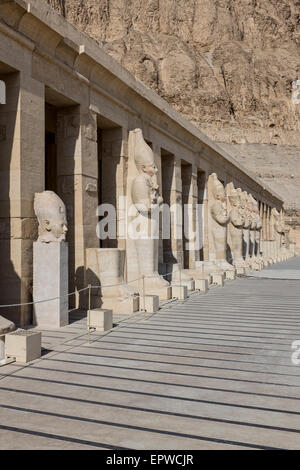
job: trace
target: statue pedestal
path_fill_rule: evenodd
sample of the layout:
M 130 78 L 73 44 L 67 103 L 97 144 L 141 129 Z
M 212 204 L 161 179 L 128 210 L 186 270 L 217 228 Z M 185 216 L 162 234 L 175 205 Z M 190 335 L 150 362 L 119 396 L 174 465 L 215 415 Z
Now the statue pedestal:
M 141 297 L 141 308 L 147 312 L 148 313 L 156 313 L 159 309 L 159 297 L 156 295 L 145 295 L 145 297 Z
M 245 275 L 246 269 L 247 268 L 242 267 L 238 267 L 237 266 L 236 271 L 237 276 L 240 276 Z
M 224 275 L 222 274 L 216 273 L 214 273 L 212 274 L 213 284 L 215 284 L 222 287 L 224 286 Z
M 116 313 L 121 314 L 128 314 L 136 312 L 140 311 L 139 310 L 140 299 L 139 296 L 133 296 L 123 300 L 119 300 L 115 298 L 103 298 L 102 305 L 101 303 L 101 308 L 111 310 Z
M 95 309 L 88 311 L 87 324 L 87 328 L 90 328 L 89 327 L 94 329 L 98 332 L 103 332 L 111 330 L 113 327 L 113 315 L 112 310 L 100 309 Z
M 172 294 L 173 298 L 177 298 L 179 300 L 183 300 L 187 299 L 188 295 L 187 294 L 187 287 L 182 285 L 182 286 L 177 285 L 173 287 L 173 284 L 172 287 Z
M 33 245 L 33 301 L 36 302 L 49 299 L 56 298 L 58 299 L 34 304 L 33 313 L 34 311 L 34 322 L 38 327 L 59 328 L 68 324 L 68 244 L 64 242 L 59 243 L 57 242 L 45 243 L 36 241 Z
M 206 279 L 195 279 L 195 289 L 198 290 L 203 293 L 207 293 L 208 289 L 208 280 Z
M 164 287 L 154 287 L 152 290 L 151 287 L 146 288 L 146 295 L 154 296 L 158 296 L 160 301 L 169 300 L 172 298 L 172 288 L 171 286 L 168 286 Z
M 15 331 L 6 335 L 5 352 L 7 357 L 15 357 L 17 362 L 23 363 L 27 363 L 32 361 L 41 357 L 41 332 L 30 330 L 25 330 L 19 329 Z
M 5 335 L 15 330 L 16 328 L 15 324 L 12 322 L 1 316 L 0 317 L 0 361 L 4 359 L 5 359 Z
M 235 271 L 230 270 L 226 270 L 225 273 L 225 279 L 228 280 L 234 280 L 236 277 L 236 271 L 234 270 Z
M 98 308 L 111 310 L 115 313 L 126 314 L 137 312 L 139 309 L 139 297 L 132 286 L 127 284 L 124 280 L 125 251 L 117 248 L 88 248 L 86 251 L 86 282 L 96 287 L 99 286 L 98 289 L 92 289 L 91 304 L 92 308 Z
M 176 281 L 172 281 L 171 285 L 173 290 L 173 287 L 183 286 L 187 288 L 188 291 L 194 291 L 195 289 L 195 281 L 193 280 L 181 280 Z

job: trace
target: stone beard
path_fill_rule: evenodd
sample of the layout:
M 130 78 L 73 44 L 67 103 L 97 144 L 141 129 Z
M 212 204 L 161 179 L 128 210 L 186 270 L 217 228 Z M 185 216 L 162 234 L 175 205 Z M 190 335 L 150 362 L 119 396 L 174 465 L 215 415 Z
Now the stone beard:
M 67 224 L 66 209 L 62 200 L 52 191 L 43 191 L 45 192 L 35 194 L 34 205 L 34 210 L 38 220 L 39 226 L 39 234 L 38 241 L 45 243 L 57 242 L 58 243 L 65 241 L 68 229 Z

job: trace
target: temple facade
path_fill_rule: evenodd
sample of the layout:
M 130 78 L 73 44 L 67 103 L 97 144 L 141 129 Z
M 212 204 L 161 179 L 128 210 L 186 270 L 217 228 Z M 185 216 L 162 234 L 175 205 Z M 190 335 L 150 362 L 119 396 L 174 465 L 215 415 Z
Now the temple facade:
M 0 141 L 1 181 L 0 214 L 1 228 L 0 305 L 6 305 L 32 302 L 33 282 L 33 243 L 38 237 L 38 225 L 34 207 L 35 194 L 50 191 L 56 193 L 65 205 L 68 219 L 68 262 L 69 292 L 76 292 L 69 299 L 71 307 L 85 302 L 79 291 L 93 280 L 95 259 L 99 259 L 101 275 L 105 279 L 110 279 L 101 268 L 105 264 L 97 250 L 106 250 L 116 264 L 116 276 L 124 283 L 134 281 L 137 274 L 174 272 L 173 282 L 179 282 L 173 266 L 180 268 L 180 280 L 190 286 L 193 279 L 197 279 L 197 268 L 205 276 L 249 268 L 258 269 L 291 253 L 286 227 L 281 223 L 283 203 L 281 199 L 152 91 L 147 88 L 111 57 L 95 42 L 77 30 L 48 6 L 38 0 L 0 0 Z M 178 237 L 178 218 L 170 217 L 170 237 L 162 237 L 160 227 L 158 240 L 150 245 L 133 242 L 122 234 L 127 208 L 119 201 L 130 200 L 138 207 L 143 198 L 143 184 L 150 187 L 150 203 L 174 205 L 181 210 L 186 205 L 192 208 L 187 215 L 181 214 L 190 231 L 197 234 L 199 244 L 188 244 L 186 230 Z M 109 204 L 116 208 L 116 234 L 101 240 L 97 231 L 100 216 L 98 206 Z M 32 306 L 2 308 L 4 316 L 19 325 L 32 324 Z M 158 278 L 146 285 L 149 294 L 169 298 L 173 279 L 163 280 Z M 147 165 L 155 168 L 155 183 L 148 183 Z M 138 282 L 132 286 L 130 295 L 134 297 L 142 291 Z

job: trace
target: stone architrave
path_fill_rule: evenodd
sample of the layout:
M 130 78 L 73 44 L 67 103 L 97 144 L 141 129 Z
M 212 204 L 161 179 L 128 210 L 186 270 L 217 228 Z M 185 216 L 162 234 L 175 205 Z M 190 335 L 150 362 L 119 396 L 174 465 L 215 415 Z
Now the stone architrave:
M 209 259 L 216 263 L 217 267 L 224 271 L 235 271 L 235 268 L 227 262 L 226 258 L 227 236 L 227 226 L 230 220 L 230 217 L 228 213 L 225 190 L 223 184 L 218 179 L 217 175 L 214 173 L 209 176 L 208 183 L 208 217 L 209 239 Z
M 34 208 L 39 224 L 39 236 L 38 241 L 33 243 L 33 289 L 34 313 L 34 321 L 37 326 L 51 328 L 58 328 L 68 324 L 68 245 L 65 241 L 67 231 L 68 231 L 65 205 L 61 199 L 52 191 L 43 191 L 45 192 L 35 194 Z M 55 299 L 46 301 L 48 299 Z
M 228 243 L 232 256 L 233 265 L 239 270 L 248 267 L 243 258 L 243 232 L 242 230 L 245 222 L 245 218 L 241 209 L 240 190 L 235 189 L 233 183 L 229 183 L 226 189 L 228 204 L 228 210 L 230 217 L 230 222 L 228 226 Z
M 92 289 L 92 303 L 91 308 L 96 308 L 101 307 L 101 309 L 111 310 L 114 312 L 127 314 L 135 312 L 139 310 L 139 296 L 135 289 L 126 283 L 124 279 L 125 250 L 114 248 L 88 248 L 86 251 L 86 278 L 89 284 L 93 286 L 99 286 L 99 289 Z
M 162 198 L 159 194 L 159 187 L 157 183 L 157 168 L 155 164 L 153 151 L 143 138 L 143 134 L 141 129 L 136 129 L 130 132 L 129 139 L 129 158 L 127 199 L 128 207 L 128 238 L 126 243 L 127 265 L 127 282 L 133 281 L 138 278 L 140 279 L 137 285 L 140 295 L 144 294 L 149 295 L 158 295 L 161 300 L 167 300 L 171 298 L 171 286 L 158 272 L 159 219 L 159 210 L 160 206 L 163 202 Z M 142 228 L 140 233 L 135 232 L 134 229 L 138 225 Z

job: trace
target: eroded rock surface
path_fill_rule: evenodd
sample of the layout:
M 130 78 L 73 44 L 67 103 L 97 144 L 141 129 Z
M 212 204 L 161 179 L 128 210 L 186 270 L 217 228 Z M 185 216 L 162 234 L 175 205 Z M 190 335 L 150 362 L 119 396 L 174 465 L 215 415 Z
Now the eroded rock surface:
M 292 102 L 292 82 L 300 78 L 300 0 L 90 0 L 46 0 L 76 26 L 98 41 L 102 47 L 138 78 L 159 94 L 215 141 L 240 146 L 239 144 L 255 144 L 257 148 L 251 148 L 251 163 L 248 167 L 262 165 L 263 178 L 269 180 L 268 172 L 276 173 L 271 186 L 286 200 L 285 187 L 281 185 L 283 179 L 289 178 L 290 164 L 284 165 L 285 159 L 289 157 L 288 149 L 292 147 L 295 155 L 300 152 L 300 105 Z M 289 184 L 289 200 L 300 200 L 299 184 Z M 300 176 L 299 164 L 292 172 Z M 272 146 L 273 151 L 265 151 L 265 146 Z M 243 161 L 245 157 L 237 157 Z

